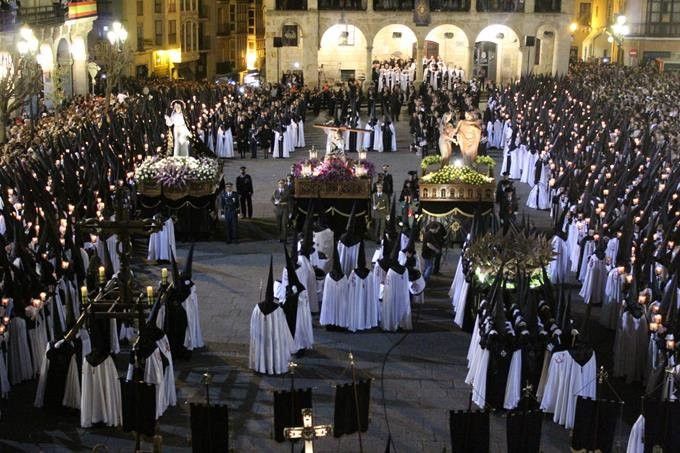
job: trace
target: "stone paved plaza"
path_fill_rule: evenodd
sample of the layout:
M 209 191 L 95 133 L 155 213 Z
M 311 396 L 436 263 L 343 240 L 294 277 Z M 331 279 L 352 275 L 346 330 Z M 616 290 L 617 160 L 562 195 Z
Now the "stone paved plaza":
M 390 432 L 394 443 L 393 452 L 451 452 L 447 411 L 467 408 L 470 388 L 464 383 L 469 335 L 452 326 L 450 302 L 447 295 L 459 250 L 449 250 L 445 258 L 441 276 L 433 277 L 424 305 L 414 307 L 414 330 L 409 333 L 384 333 L 376 330 L 355 334 L 325 331 L 315 318 L 315 348 L 299 359 L 295 386 L 313 388 L 314 414 L 316 423 L 332 423 L 334 390 L 333 384 L 351 381 L 348 352 L 355 354 L 358 376 L 372 378 L 369 431 L 362 438 L 365 452 L 383 452 Z M 266 280 L 269 257 L 273 253 L 276 273 L 280 273 L 284 262 L 281 245 L 274 239 L 230 245 L 221 242 L 197 243 L 194 261 L 194 278 L 198 291 L 202 330 L 208 347 L 195 353 L 190 361 L 175 363 L 179 406 L 169 409 L 159 422 L 164 451 L 190 451 L 189 402 L 205 401 L 205 391 L 199 382 L 206 369 L 214 375 L 210 401 L 227 404 L 230 412 L 230 447 L 236 452 L 290 452 L 289 444 L 277 444 L 273 439 L 273 390 L 290 388 L 290 377 L 268 377 L 256 375 L 248 369 L 249 321 L 253 307 Z M 56 417 L 31 407 L 36 383 L 27 383 L 13 389 L 8 402 L 1 403 L 3 414 L 12 414 L 0 422 L 0 451 L 89 451 L 97 445 L 106 446 L 102 451 L 132 451 L 134 444 L 131 435 L 112 429 L 78 429 L 78 413 Z M 304 151 L 297 151 L 290 160 L 229 161 L 224 172 L 233 179 L 244 161 L 255 181 L 255 217 L 273 217 L 269 199 L 274 183 Z M 407 170 L 417 168 L 419 158 L 408 152 L 407 122 L 397 124 L 399 153 L 369 155 L 376 164 L 390 162 L 395 178 L 395 188 L 400 188 Z M 543 452 L 568 451 L 569 433 L 546 418 L 543 427 Z M 314 447 L 316 452 L 359 452 L 358 435 L 319 440 Z M 493 415 L 491 429 L 492 452 L 505 452 L 505 417 Z M 323 149 L 324 139 L 321 131 L 312 127 L 308 120 L 307 135 L 309 143 Z M 189 244 L 178 244 L 180 258 L 186 255 Z M 526 189 L 518 186 L 518 192 L 526 197 Z M 152 444 L 144 442 L 144 447 L 149 451 Z M 549 224 L 544 213 L 541 222 Z M 151 271 L 159 273 L 159 265 Z

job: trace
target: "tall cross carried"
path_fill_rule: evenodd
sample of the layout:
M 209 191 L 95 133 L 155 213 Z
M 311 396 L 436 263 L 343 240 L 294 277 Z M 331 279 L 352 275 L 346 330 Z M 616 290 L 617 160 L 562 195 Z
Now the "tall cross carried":
M 312 408 L 304 408 L 301 410 L 303 422 L 303 427 L 292 427 L 284 428 L 284 436 L 288 439 L 304 439 L 304 453 L 313 453 L 313 442 L 315 439 L 328 436 L 332 434 L 332 424 L 313 426 L 312 412 Z

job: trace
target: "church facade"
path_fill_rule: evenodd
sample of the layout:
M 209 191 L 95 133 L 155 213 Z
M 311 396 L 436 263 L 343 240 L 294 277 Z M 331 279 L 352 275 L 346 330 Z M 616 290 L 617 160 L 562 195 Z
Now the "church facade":
M 567 0 L 265 0 L 266 80 L 271 81 L 280 80 L 283 74 L 296 73 L 310 87 L 350 79 L 369 79 L 373 63 L 394 59 L 413 60 L 420 63 L 424 57 L 436 56 L 447 64 L 461 68 L 467 78 L 471 74 L 506 83 L 528 73 L 562 74 L 567 71 L 571 41 L 569 26 L 573 16 L 573 1 Z M 416 81 L 423 78 L 423 70 L 417 64 Z

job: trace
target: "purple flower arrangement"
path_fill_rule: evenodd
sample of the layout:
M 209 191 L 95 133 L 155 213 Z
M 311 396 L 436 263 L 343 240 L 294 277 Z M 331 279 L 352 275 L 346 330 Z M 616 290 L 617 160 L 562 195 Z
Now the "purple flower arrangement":
M 372 178 L 374 174 L 374 165 L 367 160 L 353 161 L 349 159 L 345 160 L 338 158 L 332 158 L 321 161 L 316 159 L 309 159 L 295 163 L 293 170 L 293 174 L 295 178 L 303 178 L 321 182 L 335 182 L 348 181 L 357 178 Z

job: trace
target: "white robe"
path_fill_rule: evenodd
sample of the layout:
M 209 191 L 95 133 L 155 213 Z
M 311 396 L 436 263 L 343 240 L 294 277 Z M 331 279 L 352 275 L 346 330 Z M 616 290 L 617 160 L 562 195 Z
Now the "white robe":
M 599 321 L 601 325 L 609 329 L 616 329 L 619 318 L 621 295 L 621 290 L 623 278 L 619 273 L 617 268 L 615 267 L 608 272 L 604 290 L 603 304 L 600 313 Z
M 294 348 L 295 352 L 304 349 L 312 349 L 314 342 L 313 327 L 311 313 L 308 298 L 309 291 L 305 289 L 298 297 L 298 305 L 296 315 L 296 323 L 294 339 Z M 316 288 L 312 288 L 312 292 L 316 292 Z M 282 304 L 286 303 L 284 298 Z
M 599 259 L 595 254 L 590 256 L 587 264 L 587 268 L 583 282 L 583 285 L 579 294 L 584 300 L 584 304 L 599 304 L 603 302 L 605 286 L 607 275 L 607 269 L 604 260 Z
M 531 178 L 531 185 L 533 186 L 527 197 L 526 206 L 533 209 L 544 210 L 550 209 L 551 205 L 551 200 L 549 182 L 549 167 L 546 165 L 542 165 L 541 173 L 539 183 L 535 185 L 533 183 L 533 171 L 534 167 L 532 167 Z
M 372 128 L 368 122 L 365 128 L 368 132 L 363 134 L 363 147 L 367 150 L 372 149 L 370 148 L 371 134 L 371 129 L 374 135 L 372 151 L 383 151 L 382 134 L 381 126 L 378 121 Z
M 301 120 L 297 123 L 297 140 L 296 147 L 298 147 L 302 148 L 306 146 L 304 131 L 304 122 L 305 121 Z
M 596 357 L 594 352 L 586 364 L 581 366 L 572 358 L 567 350 L 552 354 L 548 371 L 548 375 L 543 394 L 540 407 L 545 412 L 554 413 L 553 421 L 569 429 L 573 428 L 577 397 L 580 396 L 595 399 L 597 383 L 596 375 L 597 369 Z
M 348 329 L 353 332 L 372 328 L 378 326 L 378 315 L 379 309 L 378 292 L 372 272 L 369 272 L 366 277 L 362 279 L 353 271 L 349 278 L 348 306 L 349 310 L 348 319 Z
M 388 331 L 395 331 L 400 328 L 411 331 L 412 327 L 408 272 L 405 270 L 401 275 L 390 268 L 387 272 L 385 278 L 380 324 L 382 329 Z
M 550 281 L 554 284 L 567 283 L 567 275 L 569 260 L 568 252 L 566 242 L 560 237 L 556 235 L 552 240 L 552 249 L 555 254 L 549 266 L 549 275 Z
M 338 242 L 337 248 L 337 252 L 339 256 L 340 263 L 343 274 L 347 276 L 357 267 L 360 242 L 354 245 L 349 247 L 342 242 Z
M 80 409 L 80 398 L 81 390 L 76 359 L 76 355 L 74 352 L 71 356 L 65 383 L 64 394 L 62 401 L 63 406 L 75 409 Z M 47 381 L 47 375 L 49 368 L 49 360 L 47 357 L 47 353 L 51 348 L 50 344 L 47 344 L 43 358 L 38 385 L 36 391 L 36 396 L 34 400 L 34 406 L 38 408 L 43 408 L 45 392 Z
M 20 317 L 12 317 L 9 326 L 9 343 L 8 354 L 9 378 L 11 385 L 15 385 L 34 377 L 26 326 L 26 321 Z
M 177 257 L 175 236 L 174 229 L 174 224 L 172 218 L 168 218 L 163 224 L 161 231 L 152 233 L 149 238 L 147 259 L 150 261 L 158 261 L 160 260 L 171 261 L 171 252 L 174 257 Z
M 283 140 L 281 143 L 279 139 L 282 135 L 280 131 L 274 131 L 274 146 L 272 156 L 274 158 L 290 158 L 290 148 L 289 137 L 287 133 L 283 133 Z
M 632 427 L 631 431 L 629 435 L 627 446 L 626 453 L 644 453 L 645 450 L 644 445 L 644 439 L 645 419 L 643 415 L 640 415 Z
M 189 144 L 190 146 L 189 138 L 191 134 L 185 122 L 183 112 L 174 112 L 170 115 L 165 117 L 167 127 L 173 127 L 173 143 L 174 147 L 173 156 L 189 156 Z
M 282 309 L 278 307 L 266 317 L 256 304 L 251 315 L 250 328 L 249 368 L 257 372 L 265 374 L 281 374 L 287 372 L 290 356 L 295 350 L 294 341 Z
M 82 390 L 80 406 L 81 410 L 81 427 L 86 428 L 98 423 L 103 423 L 108 426 L 120 426 L 122 422 L 122 409 L 121 392 L 119 378 L 112 356 L 108 356 L 105 360 L 96 367 L 92 367 L 87 360 L 83 360 L 82 371 Z
M 190 350 L 203 347 L 204 345 L 200 323 L 200 319 L 197 294 L 195 284 L 191 288 L 190 294 L 185 301 L 181 304 L 185 310 L 187 318 L 187 327 L 185 333 L 184 347 Z
M 338 281 L 334 280 L 329 273 L 325 278 L 319 323 L 322 325 L 331 325 L 348 328 L 348 310 L 349 302 L 348 298 L 349 288 L 349 281 L 345 275 Z
M 463 272 L 462 257 L 458 259 L 458 263 L 452 284 L 449 293 L 452 299 L 452 303 L 454 312 L 454 324 L 462 328 L 463 325 L 469 284 L 466 280 Z
M 309 288 L 307 296 L 310 309 L 312 313 L 319 313 L 319 299 L 318 292 L 314 291 L 314 288 L 317 288 L 317 278 L 313 266 L 308 258 L 302 255 L 298 255 L 298 260 L 297 262 L 300 266 L 296 272 L 300 281 L 305 288 Z

